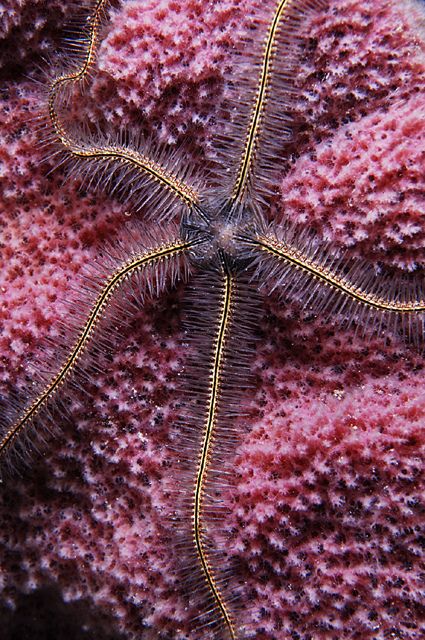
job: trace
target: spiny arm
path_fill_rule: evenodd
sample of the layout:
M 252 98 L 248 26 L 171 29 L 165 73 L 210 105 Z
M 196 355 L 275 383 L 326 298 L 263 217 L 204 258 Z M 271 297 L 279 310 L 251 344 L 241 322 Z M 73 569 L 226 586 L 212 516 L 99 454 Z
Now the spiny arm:
M 232 570 L 225 552 L 229 542 L 226 532 L 222 532 L 223 537 L 212 544 L 211 527 L 219 514 L 224 515 L 223 491 L 227 488 L 233 451 L 241 436 L 240 422 L 247 415 L 244 394 L 251 386 L 250 366 L 258 320 L 258 298 L 252 290 L 247 273 L 233 273 L 226 257 L 222 256 L 196 275 L 186 298 L 185 326 L 189 348 L 182 397 L 184 410 L 176 431 L 175 448 L 178 455 L 178 462 L 171 471 L 175 487 L 175 500 L 181 517 L 176 535 L 181 580 L 199 614 L 192 618 L 193 631 L 200 632 L 203 628 L 211 640 L 235 639 L 240 637 L 237 620 L 238 600 L 230 579 Z
M 177 159 L 165 153 L 154 156 L 153 152 L 139 141 L 129 139 L 127 143 L 123 143 L 122 136 L 114 138 L 98 135 L 92 138 L 83 133 L 73 134 L 67 129 L 61 114 L 64 108 L 62 103 L 68 92 L 74 86 L 83 84 L 87 79 L 94 66 L 103 19 L 108 0 L 96 0 L 92 5 L 83 30 L 74 46 L 70 69 L 53 78 L 49 85 L 47 105 L 50 128 L 50 140 L 58 150 L 62 162 L 68 163 L 72 172 L 79 171 L 91 181 L 112 185 L 132 198 L 136 193 L 135 208 L 143 206 L 148 198 L 150 203 L 160 206 L 163 219 L 176 201 L 194 207 L 198 204 L 199 195 L 195 180 L 184 162 L 177 163 Z M 182 169 L 177 169 L 178 164 L 182 164 Z
M 222 156 L 223 166 L 231 166 L 230 179 L 223 175 L 220 179 L 227 189 L 230 202 L 236 205 L 243 202 L 248 196 L 262 200 L 267 194 L 272 181 L 271 177 L 276 168 L 276 161 L 282 153 L 283 145 L 290 140 L 293 132 L 293 119 L 291 115 L 296 91 L 295 77 L 301 41 L 307 19 L 327 7 L 327 0 L 278 0 L 271 11 L 263 6 L 254 11 L 248 36 L 242 45 L 239 60 L 235 60 L 235 77 L 227 89 L 231 124 L 224 120 L 218 136 L 218 153 Z
M 140 304 L 146 294 L 156 294 L 168 284 L 181 277 L 188 268 L 186 256 L 192 245 L 180 239 L 175 231 L 171 239 L 161 241 L 156 245 L 152 245 L 143 233 L 136 227 L 131 234 L 127 234 L 118 252 L 112 249 L 107 260 L 107 267 L 102 266 L 101 272 L 94 272 L 86 277 L 80 297 L 73 302 L 73 325 L 65 327 L 65 333 L 60 343 L 53 345 L 53 349 L 45 356 L 49 367 L 52 356 L 58 363 L 49 373 L 45 374 L 34 384 L 29 396 L 21 402 L 15 400 L 5 407 L 0 422 L 0 460 L 13 454 L 22 457 L 41 436 L 43 432 L 55 426 L 55 414 L 62 414 L 61 397 L 64 393 L 64 385 L 73 384 L 80 385 L 89 374 L 95 360 L 102 351 L 109 351 L 113 328 L 123 323 L 122 303 L 126 300 L 125 293 L 132 304 Z M 137 293 L 137 300 L 132 300 Z
M 331 316 L 341 323 L 348 326 L 355 321 L 366 330 L 379 331 L 383 325 L 394 331 L 400 331 L 411 340 L 420 345 L 424 340 L 425 296 L 425 278 L 422 273 L 397 275 L 381 273 L 368 261 L 356 258 L 348 259 L 327 245 L 320 243 L 310 232 L 301 232 L 293 226 L 279 231 L 269 228 L 246 240 L 257 268 L 256 276 L 270 291 L 275 290 L 282 294 L 294 296 L 302 305 L 325 319 Z

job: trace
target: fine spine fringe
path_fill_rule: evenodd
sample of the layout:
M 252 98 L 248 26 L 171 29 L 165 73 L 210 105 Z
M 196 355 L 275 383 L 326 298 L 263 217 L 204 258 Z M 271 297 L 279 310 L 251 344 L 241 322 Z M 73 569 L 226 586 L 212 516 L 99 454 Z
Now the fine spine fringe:
M 175 227 L 166 229 L 159 239 L 157 231 L 154 238 L 133 223 L 123 234 L 120 243 L 105 250 L 102 257 L 84 274 L 76 293 L 67 302 L 71 312 L 67 321 L 56 321 L 56 337 L 44 343 L 44 364 L 39 361 L 34 369 L 30 394 L 24 397 L 16 396 L 3 403 L 1 410 L 0 433 L 0 455 L 1 467 L 13 470 L 19 460 L 25 461 L 31 451 L 44 443 L 45 438 L 67 414 L 67 399 L 74 388 L 83 388 L 85 383 L 98 369 L 103 356 L 109 353 L 120 336 L 120 331 L 131 309 L 139 309 L 145 297 L 155 297 L 168 286 L 187 276 L 188 264 L 184 256 L 191 244 L 180 240 Z
M 226 512 L 223 502 L 223 494 L 230 489 L 231 460 L 243 432 L 243 397 L 252 386 L 249 370 L 258 323 L 258 301 L 255 295 L 248 294 L 248 275 L 228 276 L 217 265 L 197 276 L 186 301 L 185 324 L 190 355 L 186 369 L 183 393 L 182 419 L 175 429 L 172 444 L 179 462 L 172 472 L 176 484 L 175 497 L 177 519 L 174 536 L 179 578 L 192 598 L 192 605 L 196 611 L 193 631 L 200 632 L 201 628 L 208 629 L 211 639 L 242 638 L 241 620 L 238 615 L 240 603 L 234 583 L 235 567 L 229 563 L 226 552 L 228 539 L 224 532 L 219 533 L 214 525 Z
M 324 322 L 332 320 L 334 324 L 349 328 L 354 324 L 365 334 L 393 333 L 406 339 L 420 349 L 424 348 L 425 280 L 423 273 L 395 274 L 379 270 L 370 262 L 356 258 L 347 258 L 345 254 L 337 252 L 334 247 L 320 242 L 314 234 L 290 225 L 279 229 L 264 226 L 263 230 L 245 238 L 246 245 L 256 271 L 254 278 L 260 283 L 260 288 L 270 293 L 277 291 L 280 296 L 294 299 L 307 311 L 321 317 Z
M 272 15 L 262 6 L 257 9 L 250 23 L 250 28 L 241 46 L 232 83 L 226 86 L 227 98 L 222 109 L 222 118 L 217 125 L 218 134 L 215 141 L 218 164 L 226 168 L 226 172 L 221 174 L 219 166 L 217 176 L 217 198 L 224 201 L 229 200 L 234 203 L 252 201 L 264 204 L 271 192 L 278 162 L 287 143 L 293 140 L 294 122 L 291 112 L 296 98 L 294 79 L 301 51 L 302 40 L 308 20 L 327 7 L 327 0 L 280 0 L 276 4 Z

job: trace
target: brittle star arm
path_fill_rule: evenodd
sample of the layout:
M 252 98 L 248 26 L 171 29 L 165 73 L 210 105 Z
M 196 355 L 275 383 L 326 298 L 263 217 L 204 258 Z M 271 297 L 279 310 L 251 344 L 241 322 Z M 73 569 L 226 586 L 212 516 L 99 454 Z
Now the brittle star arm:
M 238 607 L 236 592 L 232 588 L 232 570 L 227 557 L 228 539 L 225 532 L 217 532 L 217 518 L 228 512 L 223 496 L 228 488 L 233 454 L 241 435 L 240 422 L 246 415 L 242 393 L 251 387 L 250 366 L 255 329 L 258 324 L 258 311 L 257 298 L 245 273 L 234 273 L 222 255 L 213 265 L 197 274 L 187 297 L 186 329 L 190 340 L 190 350 L 187 362 L 183 398 L 184 409 L 176 441 L 176 449 L 180 463 L 179 467 L 173 470 L 179 490 L 175 498 L 185 516 L 179 520 L 178 541 L 179 556 L 183 564 L 179 573 L 199 613 L 192 618 L 193 629 L 199 633 L 203 628 L 209 639 L 220 640 L 227 638 L 234 640 L 239 637 L 236 623 Z
M 252 251 L 252 257 L 257 266 L 256 278 L 271 291 L 275 290 L 282 294 L 294 295 L 304 307 L 326 318 L 331 316 L 348 325 L 355 321 L 365 329 L 369 324 L 373 330 L 380 330 L 382 325 L 396 331 L 400 330 L 410 339 L 420 344 L 424 341 L 425 291 L 425 280 L 423 273 L 400 276 L 380 273 L 366 260 L 342 257 L 329 247 L 320 243 L 307 232 L 299 232 L 293 227 L 279 232 L 269 229 L 246 240 Z
M 77 303 L 73 309 L 73 315 L 80 316 L 85 312 L 85 318 L 76 331 L 72 328 L 71 344 L 57 345 L 55 351 L 65 355 L 56 370 L 40 381 L 31 397 L 20 406 L 13 403 L 0 422 L 0 459 L 13 452 L 19 456 L 25 455 L 27 442 L 31 446 L 45 428 L 49 429 L 53 427 L 52 412 L 59 395 L 62 395 L 64 385 L 80 377 L 87 365 L 85 358 L 90 356 L 90 351 L 98 349 L 102 341 L 99 330 L 102 322 L 111 315 L 114 321 L 104 328 L 108 337 L 111 330 L 111 324 L 120 323 L 120 309 L 114 310 L 114 299 L 119 292 L 123 293 L 124 285 L 129 284 L 133 297 L 142 298 L 145 292 L 157 292 L 165 286 L 167 278 L 173 280 L 181 275 L 182 270 L 187 269 L 186 259 L 192 244 L 182 240 L 177 236 L 170 241 L 165 241 L 154 247 L 132 250 L 129 257 L 122 259 L 114 259 L 106 276 L 96 277 L 94 284 L 87 284 L 81 294 L 80 312 Z
M 139 142 L 132 140 L 133 144 L 122 144 L 118 136 L 116 140 L 97 134 L 95 138 L 82 134 L 72 134 L 67 128 L 61 115 L 62 108 L 60 102 L 74 85 L 82 84 L 88 77 L 93 67 L 99 42 L 99 35 L 107 0 L 97 0 L 93 5 L 87 19 L 83 33 L 78 43 L 80 51 L 73 55 L 71 70 L 60 74 L 51 81 L 49 86 L 47 107 L 51 131 L 49 138 L 55 145 L 64 162 L 71 163 L 71 169 L 79 171 L 91 181 L 105 182 L 115 190 L 121 190 L 131 199 L 136 208 L 148 204 L 157 204 L 163 212 L 173 208 L 174 203 L 183 203 L 194 208 L 198 208 L 199 194 L 194 177 L 190 175 L 190 169 L 183 163 L 182 171 L 177 170 L 177 159 L 163 154 L 156 158 L 150 150 L 143 149 Z M 165 207 L 167 196 L 172 199 Z
M 229 332 L 234 301 L 234 291 L 235 285 L 234 278 L 229 272 L 224 272 L 221 277 L 220 288 L 220 305 L 213 345 L 212 357 L 210 365 L 209 387 L 207 391 L 207 404 L 200 455 L 196 474 L 195 489 L 193 499 L 193 535 L 199 560 L 214 602 L 222 618 L 225 627 L 231 639 L 236 640 L 236 631 L 229 611 L 216 581 L 204 538 L 203 507 L 205 488 L 214 441 L 216 437 L 217 416 L 220 399 L 219 389 L 222 381 L 225 358 L 225 350 Z
M 231 204 L 243 203 L 247 196 L 263 198 L 270 189 L 271 175 L 278 170 L 277 164 L 285 142 L 290 141 L 293 131 L 293 118 L 291 114 L 294 105 L 296 68 L 300 54 L 300 45 L 306 21 L 328 5 L 326 0 L 278 0 L 270 16 L 264 17 L 265 8 L 261 6 L 252 22 L 257 27 L 242 46 L 240 60 L 235 62 L 235 77 L 228 89 L 231 113 L 236 114 L 230 127 L 225 121 L 222 126 L 226 140 L 219 142 L 225 151 L 222 155 L 232 167 L 231 182 L 228 186 Z

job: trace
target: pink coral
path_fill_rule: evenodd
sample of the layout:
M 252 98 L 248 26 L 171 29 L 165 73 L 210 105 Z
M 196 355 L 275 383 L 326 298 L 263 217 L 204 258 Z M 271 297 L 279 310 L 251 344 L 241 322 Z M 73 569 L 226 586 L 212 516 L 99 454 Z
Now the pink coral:
M 234 489 L 226 495 L 231 510 L 219 527 L 228 532 L 230 559 L 240 564 L 232 575 L 245 608 L 246 632 L 261 640 L 292 638 L 391 638 L 418 639 L 425 633 L 420 580 L 423 573 L 421 510 L 425 404 L 421 388 L 423 357 L 394 338 L 366 341 L 349 331 L 335 330 L 273 299 L 265 304 L 262 328 L 263 342 L 253 363 L 257 389 L 250 405 L 250 433 L 241 421 L 241 443 L 234 460 Z M 117 349 L 86 391 L 71 397 L 72 418 L 22 478 L 9 478 L 2 487 L 1 605 L 3 637 L 47 638 L 49 626 L 61 625 L 61 637 L 184 638 L 193 629 L 186 595 L 180 592 L 167 519 L 172 513 L 170 469 L 174 462 L 169 440 L 179 401 L 178 380 L 186 355 L 182 346 L 179 310 L 183 293 L 179 289 L 135 316 Z M 313 22 L 302 63 L 297 108 L 300 131 L 280 183 L 274 209 L 360 254 L 404 267 L 422 264 L 425 156 L 423 6 L 418 2 L 334 0 L 329 11 Z M 40 89 L 8 66 L 2 89 L 1 173 L 0 372 L 1 396 L 31 384 L 30 360 L 37 363 L 42 336 L 56 333 L 55 324 L 71 281 L 109 239 L 119 236 L 125 208 L 101 193 L 80 193 L 74 181 L 62 182 L 59 171 L 49 175 L 32 121 L 39 109 Z M 116 128 L 120 120 L 166 142 L 196 136 L 200 163 L 206 154 L 232 59 L 231 52 L 249 22 L 251 2 L 152 2 L 130 1 L 113 13 L 99 53 L 99 71 L 77 105 L 82 119 L 104 119 Z M 40 53 L 58 38 L 51 15 L 63 14 L 60 3 L 47 8 L 41 3 L 10 3 L 2 22 L 8 50 L 18 50 L 18 61 L 27 75 L 34 72 L 30 53 Z M 36 24 L 50 25 L 40 39 Z
M 397 10 L 392 3 L 345 2 L 318 21 L 312 45 L 313 55 L 302 67 L 305 84 L 299 99 L 300 119 L 307 114 L 310 123 L 309 138 L 313 136 L 317 144 L 292 166 L 282 182 L 286 215 L 300 222 L 308 222 L 321 230 L 321 235 L 338 240 L 342 244 L 355 247 L 357 252 L 371 255 L 387 253 L 386 259 L 405 268 L 413 268 L 416 261 L 423 264 L 422 249 L 424 245 L 423 227 L 420 220 L 424 205 L 424 193 L 420 186 L 424 168 L 423 150 L 425 131 L 423 115 L 423 95 L 425 88 L 423 69 L 424 44 L 422 39 L 424 26 L 423 9 L 419 3 L 407 1 L 402 9 Z M 310 85 L 319 70 L 321 82 Z
M 332 138 L 317 144 L 312 154 L 304 154 L 283 180 L 282 189 L 285 195 L 285 214 L 298 221 L 323 226 L 326 230 L 323 234 L 338 240 L 348 246 L 354 245 L 359 253 L 366 251 L 370 255 L 386 252 L 395 254 L 394 261 L 404 268 L 413 268 L 416 261 L 422 264 L 424 239 L 421 215 L 425 206 L 424 193 L 420 186 L 424 165 L 423 150 L 425 135 L 425 127 L 423 117 L 423 97 L 414 94 L 411 99 L 394 104 L 389 113 L 375 112 L 365 116 L 358 122 L 341 126 Z
M 22 71 L 34 55 L 41 61 L 40 56 L 47 56 L 51 50 L 52 44 L 58 38 L 58 30 L 70 16 L 72 9 L 72 3 L 62 0 L 52 0 L 47 7 L 43 0 L 7 0 L 0 5 L 0 67 L 7 76 L 16 73 L 18 69 Z
M 236 0 L 207 4 L 199 0 L 186 4 L 175 2 L 158 2 L 154 0 L 144 3 L 142 12 L 139 1 L 126 2 L 121 11 L 112 19 L 110 32 L 101 45 L 99 65 L 100 73 L 93 86 L 92 94 L 95 98 L 105 93 L 114 97 L 105 118 L 114 123 L 129 111 L 149 121 L 148 127 L 156 127 L 160 141 L 172 143 L 183 136 L 195 136 L 205 125 L 211 117 L 211 105 L 217 98 L 222 82 L 223 65 L 228 65 L 229 50 L 237 37 L 244 31 L 243 7 Z

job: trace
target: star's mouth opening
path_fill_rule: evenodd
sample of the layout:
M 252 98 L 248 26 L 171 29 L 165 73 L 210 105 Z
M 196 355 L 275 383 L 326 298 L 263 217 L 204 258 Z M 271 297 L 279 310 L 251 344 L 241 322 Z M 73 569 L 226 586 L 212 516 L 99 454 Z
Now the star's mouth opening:
M 181 224 L 181 233 L 183 238 L 194 243 L 191 253 L 191 260 L 197 265 L 208 266 L 224 258 L 237 267 L 242 267 L 246 262 L 245 258 L 246 248 L 243 238 L 252 234 L 255 223 L 252 209 L 248 206 L 231 209 L 228 204 L 215 209 L 211 208 L 199 214 L 195 208 L 188 212 L 183 218 Z

